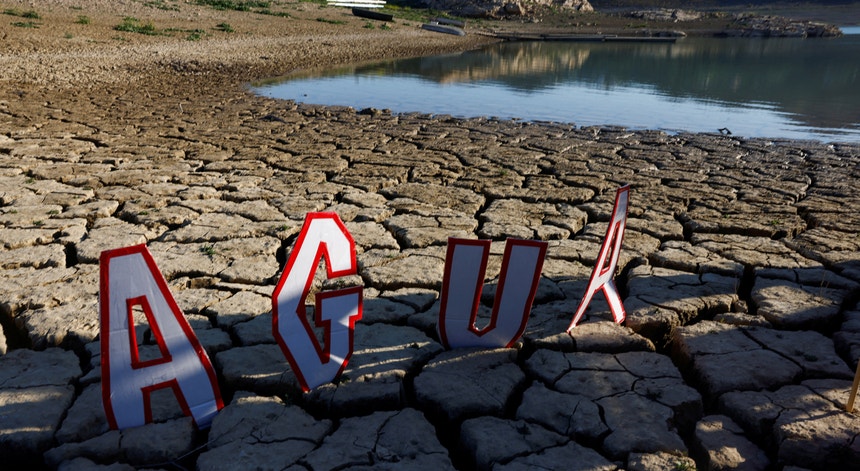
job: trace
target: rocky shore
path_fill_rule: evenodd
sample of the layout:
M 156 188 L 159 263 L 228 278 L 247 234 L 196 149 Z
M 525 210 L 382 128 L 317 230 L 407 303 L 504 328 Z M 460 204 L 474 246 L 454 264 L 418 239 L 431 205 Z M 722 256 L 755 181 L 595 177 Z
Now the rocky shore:
M 657 470 L 676 469 L 823 470 L 860 468 L 859 417 L 844 411 L 860 351 L 860 248 L 857 185 L 860 148 L 829 143 L 763 140 L 474 118 L 469 119 L 297 104 L 253 96 L 242 83 L 311 67 L 474 48 L 490 39 L 473 34 L 462 38 L 421 31 L 414 20 L 374 28 L 338 9 L 312 3 L 287 4 L 282 15 L 227 11 L 178 2 L 91 1 L 84 8 L 62 0 L 30 2 L 4 0 L 0 68 L 0 461 L 14 469 L 478 469 Z M 169 393 L 154 395 L 154 424 L 118 431 L 109 429 L 102 405 L 98 333 L 99 255 L 104 250 L 146 243 L 215 368 L 226 405 L 209 429 L 198 430 Z M 335 211 L 356 240 L 360 276 L 345 283 L 364 285 L 364 314 L 355 327 L 354 354 L 340 380 L 303 394 L 272 334 L 271 295 L 307 212 Z M 493 239 L 483 314 L 489 313 L 505 238 L 546 239 L 549 247 L 533 309 L 522 340 L 514 349 L 444 349 L 435 332 L 447 237 Z M 600 294 L 572 335 L 564 333 L 586 287 L 619 185 L 631 184 L 629 221 L 616 279 L 628 314 L 624 325 L 615 324 Z M 116 30 L 130 18 L 161 33 L 152 35 Z M 159 349 L 142 333 L 141 353 Z M 330 289 L 321 276 L 314 289 Z M 31 21 L 36 27 L 6 26 Z
M 702 35 L 722 37 L 765 37 L 821 38 L 842 36 L 842 32 L 838 26 L 818 21 L 800 20 L 771 15 L 759 15 L 748 13 L 740 13 L 728 14 L 724 12 L 716 12 L 710 13 L 677 9 L 653 9 L 628 12 L 622 15 L 628 17 L 651 22 L 674 23 L 686 23 L 704 20 L 719 21 L 724 21 L 723 26 L 710 29 L 697 29 L 693 31 L 698 35 Z M 663 33 L 657 30 L 656 34 Z

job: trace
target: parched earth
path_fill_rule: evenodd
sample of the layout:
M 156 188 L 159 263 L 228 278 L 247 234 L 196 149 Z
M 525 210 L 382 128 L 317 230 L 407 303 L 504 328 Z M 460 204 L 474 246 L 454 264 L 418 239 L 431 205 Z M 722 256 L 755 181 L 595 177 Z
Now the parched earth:
M 844 411 L 860 351 L 860 246 L 857 187 L 860 147 L 826 143 L 760 140 L 476 118 L 469 119 L 306 105 L 253 96 L 242 83 L 308 68 L 375 59 L 464 50 L 490 40 L 474 33 L 461 38 L 420 31 L 417 20 L 399 20 L 386 27 L 316 3 L 276 3 L 269 14 L 219 10 L 184 2 L 68 1 L 1 1 L 0 32 L 0 457 L 5 466 L 58 469 L 476 469 L 657 470 L 674 469 L 823 470 L 860 468 L 860 418 Z M 208 429 L 198 430 L 170 394 L 154 393 L 152 425 L 110 431 L 102 404 L 98 332 L 99 258 L 101 251 L 145 243 L 213 364 L 226 406 Z M 354 354 L 341 378 L 304 394 L 272 334 L 271 296 L 307 212 L 336 211 L 356 241 L 359 277 L 328 282 L 320 271 L 314 290 L 360 283 L 364 288 L 363 318 L 355 326 Z M 480 314 L 490 313 L 505 238 L 545 239 L 549 245 L 535 302 L 522 340 L 511 349 L 444 349 L 435 330 L 448 236 L 494 240 Z M 627 313 L 626 323 L 617 325 L 599 294 L 571 335 L 564 333 L 581 299 L 609 221 L 616 188 L 631 184 L 629 219 L 616 277 Z M 141 325 L 140 355 L 160 355 Z M 152 35 L 114 29 L 128 23 L 147 26 Z

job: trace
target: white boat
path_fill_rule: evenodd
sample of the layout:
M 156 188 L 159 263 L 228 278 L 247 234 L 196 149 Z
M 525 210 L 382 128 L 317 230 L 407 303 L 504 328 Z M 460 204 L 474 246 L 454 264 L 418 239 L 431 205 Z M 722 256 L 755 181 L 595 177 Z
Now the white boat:
M 450 25 L 445 25 L 434 22 L 429 22 L 431 23 L 426 23 L 421 26 L 425 30 L 443 33 L 455 35 L 459 36 L 463 36 L 466 34 L 464 30 L 458 27 Z

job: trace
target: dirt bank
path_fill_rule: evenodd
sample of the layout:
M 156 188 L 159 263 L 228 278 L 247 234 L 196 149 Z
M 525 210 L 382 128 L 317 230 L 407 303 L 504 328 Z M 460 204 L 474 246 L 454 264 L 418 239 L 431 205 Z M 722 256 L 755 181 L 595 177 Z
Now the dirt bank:
M 45 92 L 57 89 L 94 89 L 102 85 L 147 82 L 142 94 L 163 87 L 169 92 L 193 95 L 203 82 L 235 85 L 250 80 L 285 74 L 295 70 L 385 58 L 414 56 L 472 48 L 493 41 L 479 33 L 493 30 L 562 31 L 570 33 L 629 33 L 643 26 L 617 14 L 565 14 L 545 12 L 520 21 L 470 21 L 468 36 L 458 37 L 423 31 L 418 26 L 431 15 L 425 11 L 396 8 L 394 23 L 371 21 L 353 16 L 347 8 L 328 7 L 319 2 L 276 3 L 269 8 L 253 8 L 249 11 L 218 10 L 209 6 L 173 0 L 142 2 L 134 0 L 77 2 L 65 0 L 24 1 L 10 0 L 0 2 L 0 83 L 4 84 L 2 96 L 15 98 L 23 91 Z M 652 30 L 682 30 L 691 34 L 714 31 L 726 26 L 726 18 L 709 17 L 690 22 L 658 21 L 646 25 Z M 823 9 L 794 7 L 783 10 L 803 18 L 818 13 Z M 831 7 L 844 18 L 843 7 Z

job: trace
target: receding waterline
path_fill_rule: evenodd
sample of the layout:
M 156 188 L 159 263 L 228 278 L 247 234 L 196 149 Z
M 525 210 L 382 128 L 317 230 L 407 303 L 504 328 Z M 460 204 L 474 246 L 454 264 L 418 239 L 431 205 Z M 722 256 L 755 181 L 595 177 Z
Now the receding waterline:
M 658 129 L 670 132 L 730 132 L 735 136 L 860 143 L 860 63 L 847 58 L 860 57 L 860 36 L 847 35 L 837 39 L 684 39 L 672 44 L 612 43 L 563 43 L 551 42 L 505 43 L 466 53 L 394 61 L 323 71 L 256 86 L 254 90 L 262 95 L 312 104 L 388 109 L 398 113 L 414 112 L 470 117 L 484 116 L 501 118 L 572 123 L 582 126 L 615 125 L 633 129 Z

